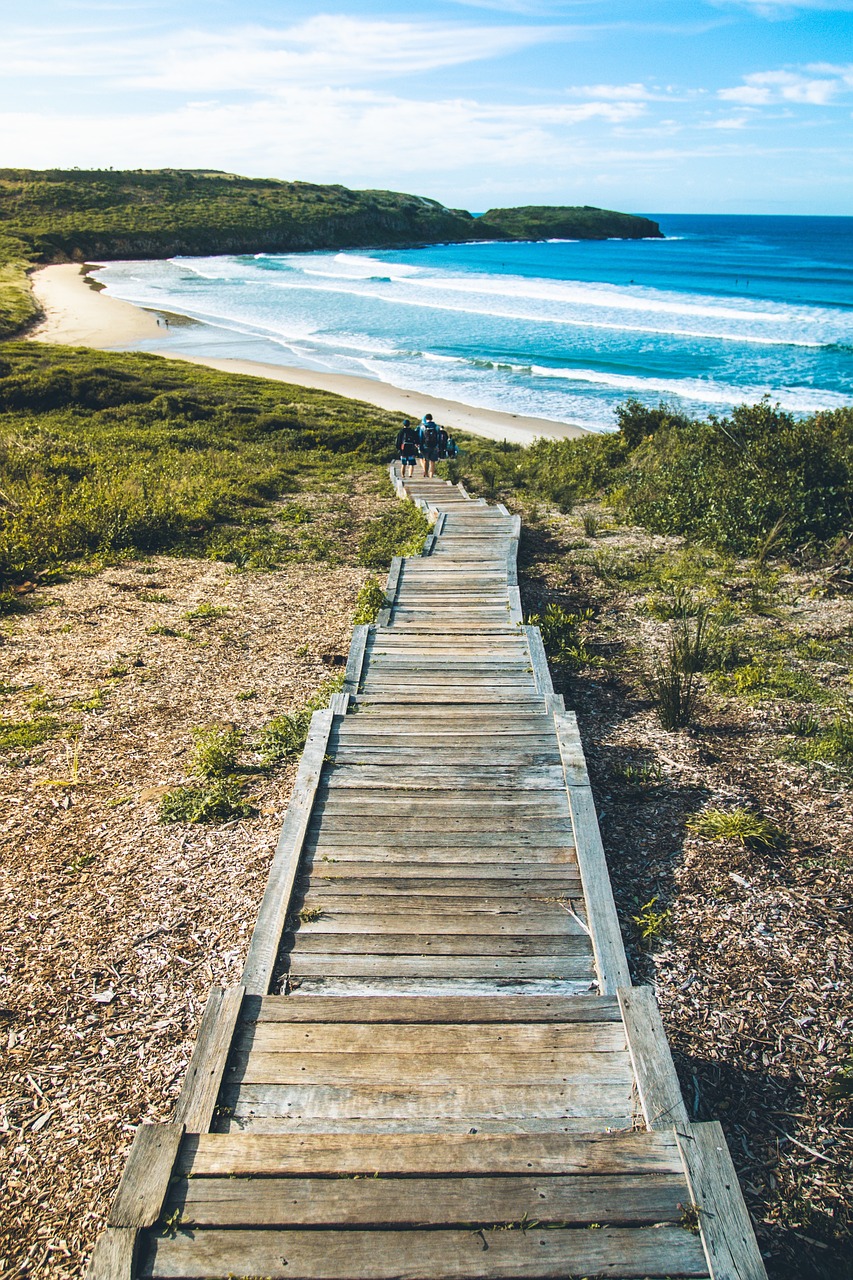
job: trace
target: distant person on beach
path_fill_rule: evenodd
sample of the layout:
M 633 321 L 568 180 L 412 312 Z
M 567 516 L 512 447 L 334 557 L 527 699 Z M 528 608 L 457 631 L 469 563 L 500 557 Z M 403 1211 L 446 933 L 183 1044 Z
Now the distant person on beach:
M 428 413 L 423 418 L 419 432 L 420 457 L 422 461 L 424 478 L 433 478 L 435 473 L 435 465 L 439 456 L 439 426 L 434 422 L 432 414 Z
M 409 477 L 413 476 L 415 464 L 419 449 L 418 431 L 412 427 L 409 419 L 405 419 L 396 439 L 396 448 L 402 464 L 402 478 L 406 479 L 406 469 L 409 468 Z

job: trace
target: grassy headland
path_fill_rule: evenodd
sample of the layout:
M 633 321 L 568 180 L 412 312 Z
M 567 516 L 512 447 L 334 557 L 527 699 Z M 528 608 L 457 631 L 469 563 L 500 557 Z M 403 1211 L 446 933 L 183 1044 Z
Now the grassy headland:
M 478 222 L 500 230 L 512 239 L 532 240 L 558 238 L 583 240 L 662 238 L 659 225 L 651 219 L 590 206 L 569 207 L 553 206 L 523 206 L 488 210 Z
M 258 566 L 293 560 L 339 559 L 332 528 L 320 534 L 310 512 L 297 500 L 275 506 L 284 493 L 295 495 L 343 472 L 370 470 L 389 457 L 396 420 L 378 409 L 323 392 L 235 376 L 146 355 L 106 355 L 80 349 L 11 342 L 0 348 L 0 594 L 75 561 L 170 550 Z
M 26 266 L 33 264 L 124 258 L 162 258 L 177 254 L 197 255 L 274 252 L 427 244 L 445 241 L 535 239 L 558 233 L 546 228 L 548 210 L 502 210 L 494 222 L 419 196 L 387 191 L 354 191 L 342 186 L 246 178 L 223 173 L 190 170 L 108 171 L 1 169 L 0 178 L 0 306 L 0 337 L 11 336 L 36 315 L 26 287 Z M 553 210 L 561 216 L 577 214 L 571 234 L 582 238 L 660 234 L 647 220 L 600 210 Z

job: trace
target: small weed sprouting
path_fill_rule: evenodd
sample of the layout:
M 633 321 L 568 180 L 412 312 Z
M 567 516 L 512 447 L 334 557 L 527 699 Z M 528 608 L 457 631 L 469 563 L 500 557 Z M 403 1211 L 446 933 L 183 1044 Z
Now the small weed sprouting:
M 215 620 L 224 616 L 229 612 L 228 608 L 224 606 L 215 606 L 209 603 L 203 602 L 183 615 L 187 621 L 199 621 L 206 622 Z
M 327 707 L 331 696 L 341 690 L 345 677 L 343 673 L 323 683 L 314 696 L 305 706 L 294 712 L 271 720 L 261 731 L 256 747 L 264 764 L 270 766 L 300 755 L 305 746 L 313 712 Z
M 294 758 L 300 754 L 304 748 L 310 725 L 312 710 L 302 709 L 271 720 L 262 729 L 257 745 L 258 751 L 264 764 L 271 765 Z
M 385 591 L 377 579 L 371 577 L 360 589 L 357 597 L 354 618 L 354 626 L 369 624 L 375 622 L 381 609 L 385 607 L 386 601 Z
M 172 598 L 162 593 L 156 592 L 147 592 L 143 591 L 138 594 L 136 598 L 140 603 L 163 604 L 172 603 Z
M 255 689 L 251 689 L 249 690 L 241 691 L 236 694 L 236 701 L 248 701 L 256 699 L 259 695 Z
M 584 666 L 597 664 L 600 660 L 592 653 L 581 635 L 581 628 L 592 620 L 594 615 L 591 609 L 572 612 L 557 604 L 550 603 L 541 614 L 533 614 L 528 617 L 528 624 L 540 627 L 547 656 L 554 665 L 565 670 L 576 670 Z
M 159 636 L 171 638 L 189 638 L 183 633 L 179 632 L 171 627 L 163 625 L 156 625 L 147 629 L 146 634 L 153 636 Z
M 309 907 L 301 909 L 298 913 L 298 919 L 301 924 L 307 924 L 317 922 L 324 914 L 322 907 Z
M 680 1222 L 682 1228 L 694 1234 L 700 1233 L 700 1215 L 701 1211 L 698 1205 L 692 1202 L 686 1204 L 679 1202 L 677 1206 L 681 1213 Z
M 656 905 L 658 899 L 657 895 L 642 905 L 639 913 L 632 918 L 639 928 L 641 940 L 648 945 L 662 936 L 670 919 L 671 913 L 669 909 L 657 910 Z
M 837 715 L 825 728 L 820 728 L 818 722 L 811 717 L 801 717 L 800 721 L 807 721 L 810 729 L 808 733 L 794 727 L 795 721 L 789 725 L 790 730 L 806 741 L 793 744 L 788 754 L 801 761 L 832 764 L 845 768 L 853 766 L 853 715 Z
M 214 727 L 193 728 L 192 733 L 195 743 L 192 756 L 192 769 L 194 773 L 208 779 L 224 778 L 235 770 L 244 738 L 239 730 Z
M 648 763 L 640 765 L 626 764 L 616 771 L 623 790 L 633 798 L 644 798 L 663 784 L 664 778 L 660 765 L 656 763 Z
M 597 516 L 591 512 L 585 512 L 582 516 L 582 525 L 585 536 L 590 539 L 595 539 L 600 531 L 600 522 Z
M 762 815 L 741 807 L 729 810 L 707 809 L 687 820 L 687 828 L 694 834 L 713 839 L 737 840 L 744 847 L 752 849 L 761 848 L 772 851 L 780 851 L 787 845 L 787 837 L 783 831 Z
M 853 1055 L 851 1055 L 839 1066 L 832 1070 L 827 1088 L 827 1095 L 832 1098 L 844 1099 L 853 1097 Z
M 677 652 L 670 643 L 653 667 L 643 678 L 643 686 L 654 707 L 661 725 L 665 730 L 673 731 L 686 727 L 693 719 L 698 698 L 698 689 L 695 672 L 684 672 Z
M 159 810 L 159 818 L 162 823 L 184 823 L 223 822 L 231 819 L 248 817 L 251 813 L 251 805 L 244 799 L 240 786 L 231 779 L 218 779 L 200 786 L 180 786 L 166 793 L 162 798 Z
M 128 674 L 129 669 L 126 663 L 117 660 L 108 667 L 105 674 L 107 679 L 120 679 Z
M 0 751 L 8 750 L 25 749 L 38 746 L 61 732 L 64 726 L 55 717 L 43 716 L 29 720 L 17 722 L 0 720 Z

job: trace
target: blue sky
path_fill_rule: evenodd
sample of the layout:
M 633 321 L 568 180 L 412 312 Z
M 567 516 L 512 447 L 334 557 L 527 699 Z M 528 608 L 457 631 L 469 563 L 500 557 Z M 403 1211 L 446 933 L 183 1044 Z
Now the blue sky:
M 586 203 L 637 211 L 853 214 L 853 0 L 432 0 L 341 0 L 331 5 L 247 0 L 41 0 L 17 6 L 0 30 L 0 166 L 208 167 L 246 174 L 412 191 L 474 210 L 519 203 Z

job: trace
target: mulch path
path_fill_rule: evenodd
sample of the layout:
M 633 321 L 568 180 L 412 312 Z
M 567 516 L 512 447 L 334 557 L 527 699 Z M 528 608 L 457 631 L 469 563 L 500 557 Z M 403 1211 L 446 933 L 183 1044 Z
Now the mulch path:
M 137 1123 L 169 1119 L 184 1075 L 209 986 L 238 981 L 296 766 L 246 776 L 256 816 L 219 826 L 163 826 L 157 819 L 161 793 L 187 779 L 193 726 L 235 725 L 250 735 L 268 719 L 299 707 L 346 661 L 356 594 L 367 575 L 363 569 L 297 565 L 271 573 L 236 573 L 228 565 L 163 557 L 125 565 L 38 591 L 34 610 L 5 620 L 0 631 L 0 720 L 53 717 L 57 731 L 40 746 L 0 754 L 0 1165 L 5 1210 L 0 1220 L 0 1276 L 76 1280 L 105 1219 Z M 191 618 L 201 604 L 215 611 Z

